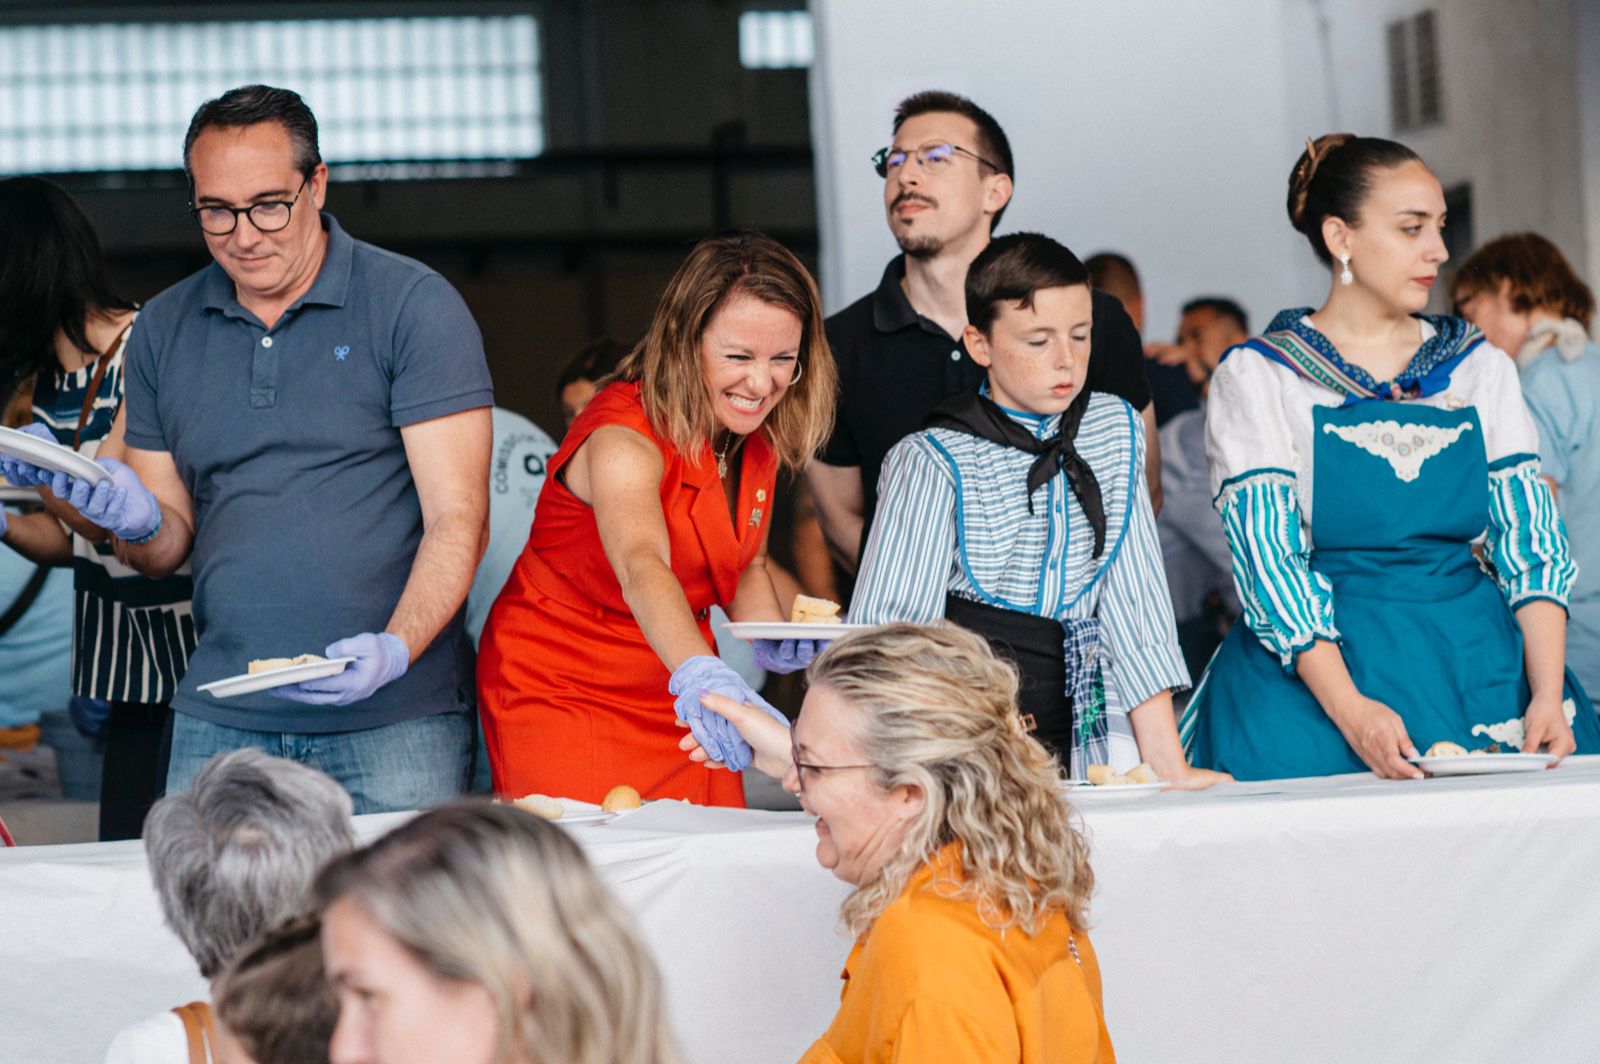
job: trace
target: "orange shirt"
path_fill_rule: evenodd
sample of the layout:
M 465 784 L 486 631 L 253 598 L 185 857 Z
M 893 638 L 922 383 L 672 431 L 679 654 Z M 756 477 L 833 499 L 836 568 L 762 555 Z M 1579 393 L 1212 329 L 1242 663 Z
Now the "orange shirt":
M 846 960 L 841 1006 L 827 1032 L 802 1056 L 800 1064 L 908 1064 L 974 1062 L 992 1064 L 1114 1064 L 1115 1057 L 1102 1012 L 1100 971 L 1087 934 L 1072 931 L 1065 915 L 1057 911 L 1038 934 L 1030 936 L 1015 926 L 1002 933 L 981 922 L 974 901 L 942 896 L 933 881 L 935 870 L 953 868 L 959 844 L 950 844 L 912 877 L 903 893 L 885 909 Z M 1072 957 L 1068 940 L 1075 942 L 1081 964 Z

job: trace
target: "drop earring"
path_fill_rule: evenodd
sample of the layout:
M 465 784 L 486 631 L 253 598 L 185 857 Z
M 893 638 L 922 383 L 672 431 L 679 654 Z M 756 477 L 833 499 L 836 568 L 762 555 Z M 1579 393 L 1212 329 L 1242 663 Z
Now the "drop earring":
M 1344 286 L 1350 286 L 1353 282 L 1353 275 L 1350 269 L 1350 257 L 1348 252 L 1342 252 L 1339 257 L 1342 269 L 1339 277 L 1340 283 Z

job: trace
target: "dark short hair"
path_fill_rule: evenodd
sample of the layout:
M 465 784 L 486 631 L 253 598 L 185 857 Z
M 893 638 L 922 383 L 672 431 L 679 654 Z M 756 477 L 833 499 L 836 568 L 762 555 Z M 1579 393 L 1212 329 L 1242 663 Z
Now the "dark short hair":
M 1230 298 L 1215 296 L 1195 298 L 1183 305 L 1180 317 L 1196 311 L 1209 310 L 1221 317 L 1231 319 L 1243 333 L 1249 334 L 1248 316 L 1240 304 Z
M 338 1019 L 339 1005 L 325 974 L 320 943 L 320 918 L 314 915 L 295 917 L 264 932 L 241 950 L 218 978 L 215 1001 L 217 1017 L 256 1064 L 312 1064 L 327 1060 L 328 1047 Z
M 111 282 L 96 231 L 76 201 L 61 187 L 38 177 L 14 177 L 0 182 L 0 309 L 0 402 L 27 379 L 58 366 L 53 341 L 59 331 L 78 351 L 93 353 L 85 328 L 86 321 L 93 313 L 133 309 L 135 305 L 116 290 Z
M 1094 288 L 1110 293 L 1125 302 L 1129 296 L 1139 295 L 1141 291 L 1140 278 L 1131 260 L 1120 253 L 1104 251 L 1090 256 L 1085 262 Z
M 965 297 L 968 321 L 986 335 L 997 316 L 1001 302 L 1012 302 L 1024 307 L 1030 306 L 1036 290 L 1089 284 L 1089 273 L 1083 263 L 1065 246 L 1041 234 L 1024 232 L 994 238 L 969 267 L 965 282 Z
M 559 373 L 556 383 L 557 397 L 570 384 L 582 380 L 598 383 L 610 376 L 630 348 L 611 336 L 603 336 L 586 343 Z
M 194 182 L 191 164 L 192 147 L 200 134 L 209 128 L 242 128 L 265 122 L 278 122 L 284 126 L 294 147 L 296 170 L 308 177 L 322 161 L 319 150 L 317 121 L 299 94 L 291 90 L 256 84 L 230 90 L 200 106 L 192 118 L 184 140 L 183 155 L 185 173 L 192 191 Z
M 1421 159 L 1411 148 L 1394 141 L 1345 133 L 1325 134 L 1307 145 L 1290 173 L 1287 206 L 1292 226 L 1306 237 L 1317 257 L 1329 267 L 1334 260 L 1322 234 L 1322 221 L 1332 216 L 1354 225 L 1361 208 L 1372 189 L 1374 173 L 1381 170 L 1390 170 Z
M 896 109 L 891 129 L 897 133 L 908 118 L 930 113 L 956 113 L 971 120 L 977 128 L 977 153 L 1000 172 L 1014 179 L 1014 161 L 1008 138 L 999 123 L 991 115 L 968 98 L 951 92 L 936 90 L 927 90 L 913 94 L 901 101 Z M 1002 206 L 991 219 L 991 231 L 998 226 L 1006 208 Z
M 1545 237 L 1534 233 L 1516 233 L 1497 238 L 1474 251 L 1456 272 L 1453 283 L 1453 300 L 1457 305 L 1483 291 L 1497 292 L 1504 283 L 1512 308 L 1521 313 L 1543 309 L 1577 320 L 1587 329 L 1596 307 L 1592 291 L 1577 274 L 1559 248 Z

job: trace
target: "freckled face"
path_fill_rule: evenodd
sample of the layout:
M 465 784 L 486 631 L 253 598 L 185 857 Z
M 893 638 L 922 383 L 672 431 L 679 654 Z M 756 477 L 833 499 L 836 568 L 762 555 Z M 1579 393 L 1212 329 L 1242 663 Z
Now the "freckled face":
M 992 399 L 1001 406 L 1036 414 L 1062 413 L 1084 387 L 1089 363 L 1092 326 L 1092 297 L 1087 284 L 1038 289 L 1027 308 L 1006 302 L 986 333 L 969 325 L 964 336 L 973 361 L 987 368 Z

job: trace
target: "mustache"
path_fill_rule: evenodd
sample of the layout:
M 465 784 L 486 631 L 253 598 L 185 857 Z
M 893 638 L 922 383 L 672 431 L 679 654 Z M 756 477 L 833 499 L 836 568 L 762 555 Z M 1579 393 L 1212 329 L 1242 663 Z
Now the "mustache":
M 910 191 L 903 191 L 891 202 L 891 209 L 895 208 L 903 203 L 910 202 L 922 203 L 932 207 L 937 207 L 936 201 L 929 197 Z

